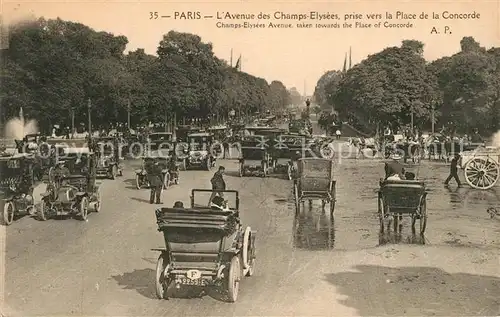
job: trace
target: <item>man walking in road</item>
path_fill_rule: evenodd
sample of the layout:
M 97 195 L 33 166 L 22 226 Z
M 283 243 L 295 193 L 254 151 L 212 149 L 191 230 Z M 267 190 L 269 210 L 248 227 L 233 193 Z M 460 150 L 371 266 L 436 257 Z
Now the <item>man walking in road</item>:
M 223 195 L 222 191 L 226 190 L 226 184 L 223 178 L 224 173 L 226 169 L 222 166 L 220 166 L 217 172 L 214 173 L 214 175 L 211 180 L 212 189 L 213 191 L 210 197 L 208 204 L 210 206 L 213 199 L 217 194 L 221 197 L 223 197 Z
M 452 178 L 454 178 L 458 185 L 459 186 L 461 186 L 461 183 L 458 174 L 458 167 L 460 163 L 461 159 L 461 158 L 460 154 L 456 153 L 455 153 L 454 157 L 451 161 L 450 169 L 450 173 L 444 183 L 446 187 L 447 186 Z
M 163 187 L 163 181 L 162 170 L 160 166 L 159 167 L 159 162 L 156 162 L 147 168 L 147 175 L 151 190 L 150 195 L 150 204 L 161 204 L 160 200 Z

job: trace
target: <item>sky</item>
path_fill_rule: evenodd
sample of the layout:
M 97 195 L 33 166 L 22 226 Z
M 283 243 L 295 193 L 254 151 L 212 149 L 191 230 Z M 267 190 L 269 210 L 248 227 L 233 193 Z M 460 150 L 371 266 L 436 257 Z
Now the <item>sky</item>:
M 1 2 L 4 22 L 9 23 L 31 17 L 59 18 L 82 23 L 98 31 L 106 31 L 118 35 L 124 35 L 129 39 L 128 51 L 143 47 L 147 53 L 154 54 L 162 36 L 172 30 L 197 34 L 206 42 L 213 43 L 215 55 L 229 62 L 232 48 L 234 62 L 242 54 L 242 71 L 264 78 L 268 81 L 281 80 L 288 88 L 296 87 L 299 92 L 311 95 L 320 76 L 329 70 L 342 69 L 345 55 L 351 47 L 353 65 L 389 46 L 399 46 L 403 39 L 414 39 L 424 42 L 424 57 L 428 60 L 434 60 L 443 56 L 454 54 L 460 50 L 460 40 L 465 36 L 472 36 L 485 47 L 500 46 L 500 0 L 448 1 L 429 0 L 423 1 L 324 1 L 320 2 L 308 1 L 181 1 L 82 1 L 68 0 L 63 2 L 45 1 L 5 1 Z M 222 15 L 228 12 L 235 14 L 254 14 L 256 18 L 246 22 L 266 24 L 266 29 L 218 28 L 215 23 L 244 23 L 241 19 L 216 20 L 217 14 Z M 259 13 L 273 16 L 275 12 L 309 15 L 311 11 L 338 16 L 338 20 L 292 20 L 258 19 Z M 175 12 L 200 12 L 201 16 L 214 16 L 195 20 L 174 19 Z M 477 19 L 442 19 L 445 11 L 452 13 L 476 13 Z M 393 23 L 413 23 L 413 28 L 374 28 L 377 21 Z M 344 22 L 372 23 L 372 28 L 342 28 Z M 292 23 L 292 29 L 268 29 L 269 23 Z M 369 21 L 367 14 L 382 14 L 383 20 Z M 321 25 L 339 23 L 340 28 L 316 28 L 317 23 Z M 297 28 L 297 22 L 313 23 L 313 28 Z M 158 16 L 172 16 L 167 18 L 150 19 L 151 12 L 158 12 Z M 405 16 L 398 20 L 394 19 L 398 10 Z M 420 13 L 428 13 L 429 19 L 419 19 Z M 386 11 L 394 15 L 392 20 L 386 20 Z M 352 20 L 354 14 L 362 14 L 362 19 Z M 434 11 L 441 19 L 431 19 Z M 352 16 L 349 21 L 344 20 L 346 14 Z M 416 14 L 416 19 L 410 21 L 412 14 Z M 439 33 L 432 34 L 433 26 Z

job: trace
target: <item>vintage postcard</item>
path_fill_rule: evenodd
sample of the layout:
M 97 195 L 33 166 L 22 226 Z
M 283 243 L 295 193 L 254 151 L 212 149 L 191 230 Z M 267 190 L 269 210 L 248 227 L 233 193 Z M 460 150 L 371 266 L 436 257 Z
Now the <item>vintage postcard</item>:
M 2 316 L 499 316 L 500 309 L 500 0 L 456 1 L 144 1 L 138 0 L 82 1 L 2 1 L 0 105 L 0 291 Z

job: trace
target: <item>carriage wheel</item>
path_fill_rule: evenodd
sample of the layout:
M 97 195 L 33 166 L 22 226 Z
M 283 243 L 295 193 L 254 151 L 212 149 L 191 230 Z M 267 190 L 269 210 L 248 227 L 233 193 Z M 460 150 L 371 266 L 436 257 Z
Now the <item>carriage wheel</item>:
M 300 214 L 300 204 L 299 197 L 298 188 L 297 184 L 294 184 L 294 190 L 293 188 L 294 194 L 295 212 L 296 215 Z
M 171 280 L 169 277 L 169 268 L 170 266 L 167 260 L 164 252 L 162 252 L 159 257 L 157 262 L 156 273 L 156 281 L 155 279 L 156 293 L 158 299 L 166 299 L 167 290 Z
M 168 189 L 170 184 L 170 175 L 171 174 L 168 173 L 164 174 L 163 181 L 164 179 L 163 184 L 163 189 Z
M 239 167 L 238 173 L 239 177 L 243 177 L 244 175 L 244 165 L 245 164 L 241 163 L 240 162 Z
M 80 220 L 84 221 L 87 220 L 88 216 L 88 212 L 89 202 L 87 197 L 83 197 L 80 202 L 79 210 L 80 214 Z
M 287 174 L 288 180 L 292 180 L 293 179 L 292 170 L 292 166 L 291 168 L 290 164 L 288 164 L 287 169 Z
M 263 162 L 262 165 L 262 175 L 263 177 L 267 177 L 268 169 L 268 164 L 267 162 Z
M 380 226 L 380 233 L 383 234 L 384 232 L 384 220 L 385 216 L 383 199 L 382 198 L 380 194 L 379 193 L 378 200 L 378 214 Z
M 99 192 L 98 190 L 95 194 L 94 208 L 93 208 L 95 212 L 100 212 L 101 208 L 101 197 Z
M 112 180 L 114 180 L 116 177 L 117 173 L 117 169 L 116 165 L 113 165 L 111 168 L 110 172 L 108 173 L 108 177 Z
M 142 179 L 141 181 L 142 175 L 138 174 L 136 174 L 136 179 L 135 181 L 136 185 L 136 189 L 139 189 L 137 190 L 141 189 L 142 185 Z
M 465 179 L 468 184 L 472 187 L 478 189 L 488 189 L 493 187 L 498 181 L 500 177 L 500 165 L 491 158 L 489 157 L 475 157 L 466 163 L 464 171 Z
M 48 205 L 44 198 L 40 202 L 40 203 L 37 214 L 37 219 L 41 221 L 46 221 L 48 218 L 47 213 L 48 209 Z
M 420 226 L 420 235 L 423 236 L 425 232 L 427 221 L 427 217 L 426 202 L 425 198 L 424 198 L 421 204 L 420 209 L 420 222 L 419 220 Z
M 6 202 L 3 209 L 3 215 L 2 219 L 3 225 L 9 226 L 8 225 L 12 224 L 12 223 L 14 219 L 15 210 L 15 206 L 13 202 Z
M 227 283 L 228 301 L 234 303 L 237 299 L 239 291 L 239 286 L 241 278 L 241 268 L 240 261 L 238 256 L 233 256 L 230 263 L 228 271 L 227 279 Z

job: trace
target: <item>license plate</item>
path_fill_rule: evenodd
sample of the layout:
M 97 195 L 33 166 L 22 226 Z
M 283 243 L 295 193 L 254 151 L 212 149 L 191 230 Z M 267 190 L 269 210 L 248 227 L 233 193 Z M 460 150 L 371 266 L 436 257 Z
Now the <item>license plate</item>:
M 181 278 L 180 283 L 184 285 L 201 286 L 205 286 L 207 285 L 207 281 L 203 279 L 199 278 L 200 279 L 194 279 L 194 280 L 186 278 Z

